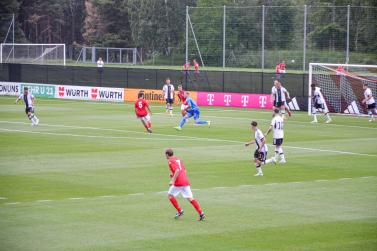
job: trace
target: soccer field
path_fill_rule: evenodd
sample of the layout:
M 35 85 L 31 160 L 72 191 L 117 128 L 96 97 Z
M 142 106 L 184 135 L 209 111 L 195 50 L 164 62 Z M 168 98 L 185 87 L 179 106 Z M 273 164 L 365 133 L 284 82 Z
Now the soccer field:
M 166 116 L 163 106 L 152 106 L 153 134 L 148 134 L 136 118 L 131 104 L 101 103 L 37 99 L 36 113 L 40 119 L 40 125 L 32 128 L 24 113 L 24 104 L 14 105 L 14 97 L 0 97 L 0 250 L 8 251 L 29 250 L 257 250 L 377 250 L 377 124 L 368 122 L 367 118 L 333 116 L 333 123 L 312 125 L 306 113 L 297 112 L 285 124 L 284 150 L 287 160 L 285 165 L 266 165 L 263 177 L 254 177 L 255 168 L 251 161 L 254 146 L 246 148 L 243 143 L 251 139 L 250 122 L 257 119 L 263 132 L 267 130 L 271 117 L 271 111 L 201 107 L 201 117 L 212 121 L 211 127 L 194 125 L 191 119 L 179 133 L 172 128 L 180 122 L 179 108 L 175 107 L 175 117 Z M 175 211 L 166 196 L 169 180 L 169 172 L 164 152 L 167 147 L 172 147 L 185 164 L 194 194 L 207 215 L 205 222 L 198 222 L 197 214 L 190 204 L 182 198 L 178 199 L 186 214 L 181 219 L 174 220 Z M 274 151 L 269 144 L 269 156 Z M 272 139 L 270 134 L 267 140 L 271 145 Z

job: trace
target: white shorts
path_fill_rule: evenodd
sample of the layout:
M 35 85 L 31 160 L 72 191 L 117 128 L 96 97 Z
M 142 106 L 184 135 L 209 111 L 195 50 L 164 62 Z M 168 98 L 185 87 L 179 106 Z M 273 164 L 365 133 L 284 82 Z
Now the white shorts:
M 193 198 L 193 195 L 190 186 L 170 186 L 168 193 L 168 195 L 170 195 L 176 197 L 180 194 L 182 194 L 182 197 L 185 198 Z
M 186 110 L 186 108 L 189 106 L 187 105 L 181 104 L 181 111 Z
M 151 118 L 149 114 L 143 117 L 139 117 L 137 118 L 145 122 L 150 122 L 151 120 Z

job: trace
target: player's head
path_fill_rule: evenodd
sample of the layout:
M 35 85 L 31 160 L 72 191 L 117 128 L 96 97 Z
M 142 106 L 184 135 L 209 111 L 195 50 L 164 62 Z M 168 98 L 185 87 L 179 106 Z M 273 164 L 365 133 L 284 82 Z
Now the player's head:
M 274 80 L 274 86 L 276 87 L 280 87 L 281 85 L 280 81 L 278 80 Z
M 363 86 L 363 88 L 364 90 L 368 88 L 368 84 L 364 83 Z
M 178 90 L 180 91 L 184 90 L 183 89 L 182 85 L 178 85 Z
M 172 149 L 170 148 L 166 150 L 165 153 L 166 158 L 168 159 L 174 155 L 174 153 Z
M 184 94 L 185 98 L 186 98 L 190 96 L 190 93 L 187 91 L 186 90 Z
M 276 108 L 275 110 L 274 108 L 273 114 L 274 112 L 274 116 L 280 115 L 280 110 Z
M 102 57 L 99 57 L 99 60 L 102 61 Z
M 282 60 L 282 64 L 285 64 L 285 60 Z
M 197 63 L 196 59 L 193 59 L 193 62 L 194 64 Z
M 169 85 L 171 82 L 170 78 L 166 78 L 165 83 Z
M 253 131 L 256 131 L 257 129 L 258 123 L 256 121 L 252 121 L 251 123 L 251 127 Z
M 311 84 L 311 89 L 314 90 L 315 90 L 316 86 L 315 84 Z
M 24 94 L 28 94 L 29 90 L 29 88 L 28 87 L 24 87 Z
M 139 98 L 144 98 L 144 93 L 145 92 L 141 91 L 138 93 L 138 98 L 141 99 Z

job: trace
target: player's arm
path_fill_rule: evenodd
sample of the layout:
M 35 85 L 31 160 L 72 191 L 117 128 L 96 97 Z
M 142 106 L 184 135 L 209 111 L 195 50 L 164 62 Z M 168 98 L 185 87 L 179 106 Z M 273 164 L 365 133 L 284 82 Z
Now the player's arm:
M 285 93 L 288 100 L 291 99 L 290 96 L 289 92 L 285 89 Z
M 174 173 L 169 183 L 169 185 L 174 185 L 175 182 L 178 176 L 180 171 L 179 170 L 178 168 L 177 168 Z
M 147 104 L 146 107 L 148 111 L 149 114 L 152 115 L 152 112 L 149 106 L 149 104 Z
M 192 103 L 186 100 L 187 104 L 187 106 L 185 110 L 187 111 L 187 112 L 191 110 L 192 105 L 190 104 Z
M 365 103 L 372 98 L 372 95 L 368 94 L 367 97 L 368 98 L 363 99 L 362 103 Z
M 32 105 L 35 106 L 35 102 L 36 100 L 34 96 L 31 97 L 32 103 Z
M 19 101 L 20 100 L 22 99 L 22 95 L 18 96 L 19 97 L 15 100 L 15 104 L 17 104 Z
M 246 147 L 252 144 L 255 144 L 255 140 L 252 140 L 252 141 L 245 143 L 245 145 Z
M 273 127 L 271 124 L 270 126 L 266 132 L 265 135 L 267 136 L 271 131 Z
M 262 138 L 261 141 L 261 145 L 258 150 L 261 151 L 264 147 L 266 143 L 266 142 L 265 138 Z
M 274 101 L 274 93 L 272 92 L 270 96 L 270 101 L 273 105 Z

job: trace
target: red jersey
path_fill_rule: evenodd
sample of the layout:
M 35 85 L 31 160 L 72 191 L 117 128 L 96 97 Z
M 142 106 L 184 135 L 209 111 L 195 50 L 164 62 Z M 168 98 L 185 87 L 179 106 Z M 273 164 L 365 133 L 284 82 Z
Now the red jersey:
M 281 70 L 285 70 L 285 64 L 284 63 L 280 63 L 279 66 L 280 71 Z
M 179 91 L 178 96 L 182 104 L 185 104 L 186 100 L 185 96 L 184 95 L 185 91 L 183 90 L 181 91 Z
M 179 173 L 175 181 L 174 186 L 190 186 L 189 181 L 186 175 L 186 170 L 182 162 L 179 158 L 173 156 L 168 159 L 168 162 L 170 170 L 170 177 L 174 177 L 173 176 L 176 170 L 179 170 Z
M 185 63 L 183 66 L 184 71 L 188 71 L 190 68 L 190 63 Z
M 337 72 L 343 73 L 344 71 L 344 70 L 343 66 L 340 65 L 339 67 L 338 65 Z
M 195 71 L 199 71 L 199 64 L 197 63 L 195 63 L 194 66 Z
M 277 64 L 275 68 L 276 73 L 279 74 L 280 72 L 280 64 Z
M 139 117 L 144 117 L 148 115 L 148 113 L 147 109 L 149 106 L 148 102 L 144 99 L 140 98 L 135 103 L 135 112 L 138 118 Z

